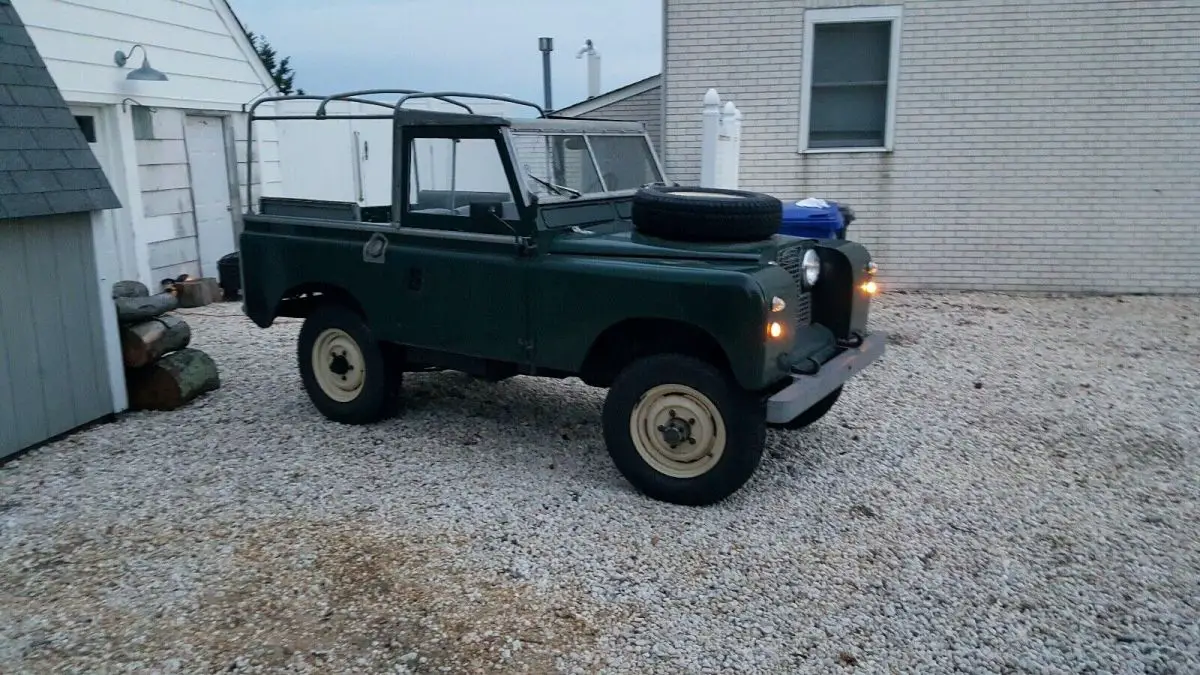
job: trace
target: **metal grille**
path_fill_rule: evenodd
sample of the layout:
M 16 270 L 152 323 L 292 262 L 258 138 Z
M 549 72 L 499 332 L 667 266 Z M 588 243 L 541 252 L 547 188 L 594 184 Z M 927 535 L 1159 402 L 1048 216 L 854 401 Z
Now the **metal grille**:
M 812 318 L 811 307 L 811 293 L 804 290 L 802 261 L 804 248 L 800 246 L 786 248 L 778 254 L 777 261 L 793 278 L 796 289 L 795 312 L 797 329 L 809 326 Z
M 811 293 L 805 292 L 799 294 L 796 301 L 795 313 L 796 319 L 796 328 L 802 328 L 809 326 L 812 321 Z

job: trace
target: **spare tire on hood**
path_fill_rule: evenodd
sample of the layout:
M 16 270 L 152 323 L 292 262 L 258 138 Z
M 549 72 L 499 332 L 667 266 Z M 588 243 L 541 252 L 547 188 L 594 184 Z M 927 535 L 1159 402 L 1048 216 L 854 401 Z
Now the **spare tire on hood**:
M 770 195 L 754 192 L 712 188 L 656 185 L 642 188 L 633 196 L 632 219 L 635 229 L 643 234 L 670 240 L 701 242 L 741 242 L 758 241 L 769 238 L 777 233 L 781 225 L 783 208 L 781 201 Z

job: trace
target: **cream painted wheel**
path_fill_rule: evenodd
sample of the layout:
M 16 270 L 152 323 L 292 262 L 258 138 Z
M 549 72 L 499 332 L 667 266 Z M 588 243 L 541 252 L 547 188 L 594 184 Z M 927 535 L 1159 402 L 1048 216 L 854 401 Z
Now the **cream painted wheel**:
M 604 436 L 609 454 L 619 471 L 639 490 L 654 499 L 681 505 L 707 505 L 719 502 L 738 490 L 754 473 L 762 457 L 765 440 L 765 407 L 756 393 L 742 389 L 731 374 L 706 361 L 685 354 L 659 353 L 640 358 L 625 366 L 611 384 L 603 409 Z
M 635 448 L 644 461 L 657 471 L 671 477 L 684 479 L 695 478 L 708 472 L 721 460 L 727 445 L 727 432 L 724 419 L 713 401 L 692 387 L 680 384 L 661 384 L 646 391 L 630 413 L 630 432 Z
M 363 390 L 366 372 L 364 355 L 357 342 L 345 331 L 335 328 L 327 328 L 318 335 L 311 350 L 312 371 L 317 384 L 325 395 L 336 402 L 345 403 L 355 400 Z

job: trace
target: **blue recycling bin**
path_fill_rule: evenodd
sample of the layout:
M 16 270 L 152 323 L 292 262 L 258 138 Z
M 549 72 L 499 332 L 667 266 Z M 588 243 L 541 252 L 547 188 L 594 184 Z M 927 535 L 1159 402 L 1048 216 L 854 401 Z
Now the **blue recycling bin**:
M 783 210 L 780 234 L 815 239 L 827 239 L 844 238 L 844 231 L 847 224 L 844 219 L 842 210 L 836 202 L 810 199 L 804 200 L 783 200 Z

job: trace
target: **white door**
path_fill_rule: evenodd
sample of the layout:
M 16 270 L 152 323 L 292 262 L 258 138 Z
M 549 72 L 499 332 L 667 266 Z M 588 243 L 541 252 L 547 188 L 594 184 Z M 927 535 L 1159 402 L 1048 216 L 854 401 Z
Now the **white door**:
M 231 190 L 225 141 L 224 120 L 218 117 L 188 115 L 185 124 L 185 137 L 195 218 L 201 272 L 202 276 L 215 278 L 219 275 L 217 265 L 220 258 L 236 250 L 231 203 Z

